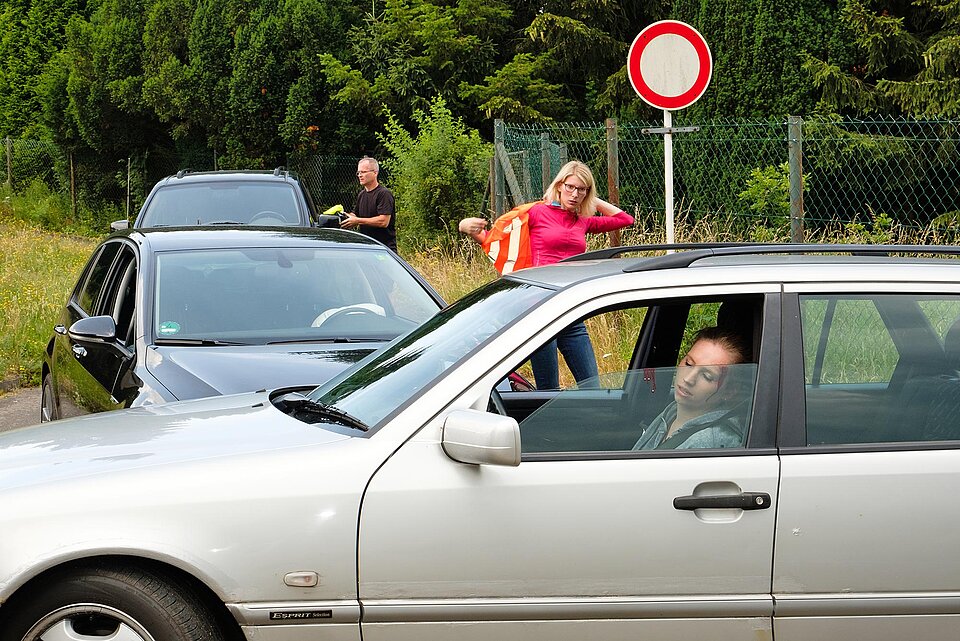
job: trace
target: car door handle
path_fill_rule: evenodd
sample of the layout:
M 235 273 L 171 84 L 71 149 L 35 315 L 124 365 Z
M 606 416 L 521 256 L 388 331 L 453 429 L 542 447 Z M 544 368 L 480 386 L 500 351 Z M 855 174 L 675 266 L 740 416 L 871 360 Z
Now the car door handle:
M 56 334 L 65 335 L 67 334 L 67 330 L 65 326 L 61 324 L 56 324 L 53 328 Z
M 78 359 L 85 357 L 87 353 L 86 349 L 80 345 L 73 345 L 72 348 L 73 355 Z
M 703 495 L 693 495 L 676 497 L 673 502 L 674 508 L 680 510 L 693 510 L 707 508 L 732 508 L 746 510 L 768 509 L 772 503 L 769 493 L 755 492 L 744 492 L 736 495 L 719 495 L 715 496 Z

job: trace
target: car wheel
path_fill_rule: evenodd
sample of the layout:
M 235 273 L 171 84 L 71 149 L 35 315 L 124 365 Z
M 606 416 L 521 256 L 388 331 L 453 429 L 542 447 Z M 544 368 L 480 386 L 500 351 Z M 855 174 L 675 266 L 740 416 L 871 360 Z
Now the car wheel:
M 44 581 L 41 590 L 27 595 L 20 602 L 9 602 L 11 615 L 5 627 L 4 639 L 26 641 L 94 641 L 108 639 L 119 641 L 223 641 L 223 636 L 214 626 L 212 617 L 192 591 L 169 580 L 160 574 L 142 570 L 117 570 L 109 568 L 90 568 L 71 572 L 51 581 Z
M 40 422 L 47 422 L 59 419 L 56 407 L 56 400 L 53 392 L 52 379 L 52 375 L 48 373 L 43 377 L 41 391 L 41 409 Z

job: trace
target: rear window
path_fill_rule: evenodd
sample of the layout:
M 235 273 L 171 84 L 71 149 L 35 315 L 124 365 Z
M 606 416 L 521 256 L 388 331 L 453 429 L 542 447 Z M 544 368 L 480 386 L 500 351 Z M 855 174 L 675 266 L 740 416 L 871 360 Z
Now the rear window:
M 174 185 L 159 189 L 150 200 L 137 225 L 141 227 L 172 226 L 184 226 L 234 223 L 273 226 L 302 224 L 296 189 L 291 184 L 279 182 L 253 181 L 224 181 Z

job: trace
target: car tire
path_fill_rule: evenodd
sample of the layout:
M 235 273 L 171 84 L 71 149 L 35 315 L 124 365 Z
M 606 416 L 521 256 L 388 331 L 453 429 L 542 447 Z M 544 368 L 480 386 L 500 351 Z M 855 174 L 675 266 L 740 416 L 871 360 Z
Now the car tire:
M 40 422 L 47 422 L 59 419 L 57 409 L 56 399 L 54 394 L 51 373 L 46 373 L 43 378 L 41 389 L 41 405 Z
M 73 570 L 52 579 L 43 580 L 39 589 L 5 605 L 11 613 L 4 626 L 3 639 L 13 641 L 46 641 L 54 639 L 70 639 L 80 641 L 94 641 L 108 638 L 129 641 L 223 641 L 223 634 L 214 626 L 214 619 L 193 591 L 161 574 L 141 569 L 120 570 L 107 567 L 94 567 Z

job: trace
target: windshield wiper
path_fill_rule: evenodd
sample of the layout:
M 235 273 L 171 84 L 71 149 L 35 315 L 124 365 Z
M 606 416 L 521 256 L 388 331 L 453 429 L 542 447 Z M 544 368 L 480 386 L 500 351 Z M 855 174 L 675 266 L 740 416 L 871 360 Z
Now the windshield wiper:
M 335 343 L 368 343 L 372 342 L 377 343 L 387 342 L 389 339 L 380 337 L 376 338 L 358 338 L 336 337 L 334 338 L 307 338 L 267 341 L 266 345 L 292 344 L 299 343 L 322 343 L 326 344 Z
M 215 339 L 175 338 L 166 338 L 160 337 L 155 340 L 155 344 L 164 345 L 199 346 L 237 346 L 248 345 L 249 343 L 219 340 Z
M 365 432 L 370 429 L 364 422 L 357 418 L 332 406 L 315 401 L 297 392 L 291 392 L 280 397 L 279 401 L 285 405 L 300 411 L 304 411 L 321 419 L 327 419 Z

